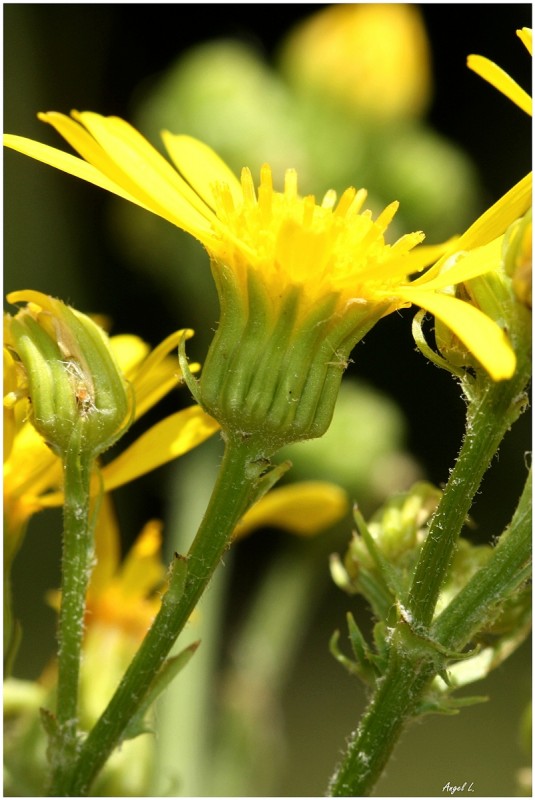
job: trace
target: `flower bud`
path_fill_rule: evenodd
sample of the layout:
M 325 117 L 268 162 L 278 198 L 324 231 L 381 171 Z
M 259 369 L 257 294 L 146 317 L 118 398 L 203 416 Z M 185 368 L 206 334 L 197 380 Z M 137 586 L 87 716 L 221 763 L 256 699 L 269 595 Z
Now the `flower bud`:
M 525 216 L 511 225 L 505 237 L 504 244 L 504 265 L 506 274 L 512 278 L 512 284 L 517 300 L 524 305 L 530 308 L 532 307 L 532 213 L 531 208 Z
M 59 301 L 39 292 L 29 290 L 10 293 L 7 298 L 10 303 L 26 302 L 26 306 L 7 319 L 6 343 L 15 357 L 19 359 L 26 373 L 33 425 L 53 450 L 62 457 L 73 447 L 95 457 L 112 444 L 124 430 L 132 416 L 126 383 L 112 355 L 105 333 L 90 318 Z
M 427 533 L 427 524 L 441 497 L 441 490 L 426 482 L 422 481 L 416 483 L 409 491 L 395 495 L 387 501 L 383 507 L 376 512 L 367 524 L 367 528 L 376 548 L 394 566 L 403 570 L 415 563 L 420 548 Z M 349 575 L 356 576 L 359 570 L 363 568 L 375 571 L 376 567 L 374 558 L 361 534 L 356 534 L 349 547 L 345 559 L 345 565 Z

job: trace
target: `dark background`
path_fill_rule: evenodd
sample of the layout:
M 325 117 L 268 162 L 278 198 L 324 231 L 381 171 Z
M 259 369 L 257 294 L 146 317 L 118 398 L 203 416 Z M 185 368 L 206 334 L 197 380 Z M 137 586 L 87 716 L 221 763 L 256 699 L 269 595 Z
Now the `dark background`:
M 258 46 L 268 62 L 274 57 L 282 37 L 292 26 L 324 6 L 315 4 L 16 4 L 4 4 L 4 130 L 63 147 L 54 132 L 35 119 L 38 110 L 89 109 L 130 119 L 138 94 L 180 54 L 197 43 L 221 37 L 234 37 Z M 4 290 L 33 288 L 57 295 L 78 308 L 105 313 L 114 320 L 114 332 L 137 332 L 153 345 L 178 326 L 196 326 L 186 297 L 181 307 L 171 306 L 159 288 L 130 267 L 126 253 L 116 246 L 108 220 L 108 198 L 99 191 L 9 152 L 5 157 Z M 527 172 L 531 159 L 531 127 L 522 112 L 465 69 L 466 54 L 479 53 L 492 58 L 528 89 L 531 75 L 529 60 L 514 31 L 531 23 L 531 4 L 420 4 L 432 47 L 434 97 L 428 116 L 429 124 L 464 149 L 477 168 L 482 189 L 481 211 Z M 395 399 L 407 417 L 408 447 L 433 482 L 445 482 L 460 444 L 464 415 L 459 389 L 447 374 L 435 369 L 414 351 L 403 313 L 386 318 L 367 338 L 350 370 Z M 507 759 L 505 779 L 492 769 L 483 794 L 505 795 L 514 791 L 511 776 L 523 760 L 516 743 L 516 721 L 529 692 L 529 653 L 526 647 L 493 677 L 497 699 L 487 706 L 463 712 L 461 719 L 428 722 L 408 738 L 407 753 L 436 741 L 435 751 L 450 747 L 454 775 L 471 764 L 468 752 L 482 732 L 502 725 L 502 732 L 478 749 L 476 761 Z M 46 515 L 33 527 L 17 564 L 21 612 L 30 635 L 17 666 L 23 677 L 38 675 L 47 656 L 46 638 L 53 629 L 52 614 L 36 611 L 40 595 L 53 584 L 58 539 L 46 540 L 51 517 Z M 493 536 L 506 524 L 524 472 L 523 452 L 530 447 L 530 424 L 526 415 L 506 441 L 476 505 L 478 523 Z M 118 504 L 133 536 L 148 516 L 166 516 L 164 469 L 140 482 L 134 495 L 117 491 Z M 320 615 L 300 666 L 317 659 L 317 675 L 329 668 L 342 687 L 353 686 L 325 652 L 329 634 L 342 618 L 348 600 L 333 591 L 328 614 Z M 415 781 L 415 766 L 405 766 L 403 745 L 384 785 L 387 795 L 419 794 L 421 786 L 443 785 Z M 295 690 L 288 708 L 288 724 L 296 742 L 302 741 L 311 707 L 303 708 Z M 264 537 L 244 543 L 236 564 L 264 558 L 279 541 L 276 535 L 271 543 Z M 335 727 L 340 743 L 353 724 L 341 702 L 340 720 L 331 724 L 328 709 L 326 727 Z M 288 779 L 286 794 L 322 791 L 321 776 L 303 789 Z M 296 670 L 296 681 L 319 693 L 316 673 Z M 316 737 L 317 760 L 303 744 L 303 763 L 321 761 L 322 748 Z M 245 592 L 236 569 L 236 596 Z M 30 574 L 33 592 L 26 591 Z

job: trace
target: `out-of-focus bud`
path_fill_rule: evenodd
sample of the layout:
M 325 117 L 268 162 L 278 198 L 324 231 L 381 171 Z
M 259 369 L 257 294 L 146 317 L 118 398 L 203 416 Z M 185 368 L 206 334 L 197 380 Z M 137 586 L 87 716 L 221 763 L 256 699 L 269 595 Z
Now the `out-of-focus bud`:
M 10 303 L 26 302 L 26 306 L 15 315 L 7 317 L 6 345 L 25 370 L 31 407 L 31 418 L 34 426 L 53 450 L 62 457 L 73 447 L 95 457 L 109 447 L 125 429 L 131 417 L 130 403 L 126 384 L 110 350 L 106 335 L 98 325 L 89 318 L 58 300 L 36 291 L 12 292 L 7 298 Z
M 414 561 L 427 532 L 427 524 L 441 497 L 441 490 L 424 481 L 415 484 L 409 492 L 395 495 L 371 518 L 366 527 L 375 545 L 382 555 L 393 565 L 404 569 L 411 566 Z M 362 568 L 375 570 L 377 565 L 370 550 L 361 534 L 356 534 L 350 544 L 344 562 L 349 575 L 356 577 Z

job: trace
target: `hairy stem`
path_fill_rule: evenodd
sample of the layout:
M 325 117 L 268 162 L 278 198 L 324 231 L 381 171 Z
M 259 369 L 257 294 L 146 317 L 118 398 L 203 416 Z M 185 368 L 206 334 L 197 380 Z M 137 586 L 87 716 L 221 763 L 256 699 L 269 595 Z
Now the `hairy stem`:
M 114 749 L 120 742 L 125 729 L 146 695 L 154 679 L 204 591 L 229 542 L 237 522 L 247 508 L 262 471 L 256 461 L 257 447 L 235 442 L 227 445 L 217 481 L 208 507 L 199 529 L 186 557 L 187 575 L 184 584 L 182 571 L 171 569 L 167 593 L 163 598 L 161 608 L 150 629 L 109 704 L 83 744 L 68 792 L 69 796 L 85 796 L 89 790 L 92 782 Z

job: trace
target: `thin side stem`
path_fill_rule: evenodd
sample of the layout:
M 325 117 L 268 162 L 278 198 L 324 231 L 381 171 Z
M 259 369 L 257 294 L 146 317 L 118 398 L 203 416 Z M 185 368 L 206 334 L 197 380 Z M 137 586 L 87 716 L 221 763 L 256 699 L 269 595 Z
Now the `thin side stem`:
M 328 788 L 332 796 L 367 796 L 377 782 L 406 723 L 414 713 L 429 683 L 448 663 L 438 657 L 439 649 L 434 654 L 432 641 L 427 639 L 439 594 L 474 496 L 504 436 L 524 408 L 523 390 L 530 374 L 526 368 L 510 382 L 499 384 L 488 382 L 478 401 L 474 402 L 469 409 L 465 439 L 420 554 L 402 619 L 391 636 L 388 667 L 385 674 L 377 684 L 374 695 L 359 727 L 351 739 L 343 759 Z M 497 567 L 488 572 L 495 582 L 479 577 L 480 583 L 472 593 L 466 586 L 462 613 L 473 620 L 483 611 L 503 598 L 515 581 L 525 579 L 526 547 L 523 535 L 519 544 L 507 543 L 507 538 L 500 552 L 512 564 L 501 572 Z M 438 632 L 451 642 L 443 641 L 435 634 L 437 648 L 453 643 L 455 618 L 452 610 L 451 618 L 443 617 Z M 409 625 L 414 637 L 414 647 L 402 633 Z M 428 641 L 429 648 L 426 655 L 418 642 Z M 496 585 L 507 588 L 496 593 Z M 480 617 L 481 625 L 487 620 Z
M 431 524 L 420 554 L 412 582 L 407 605 L 415 626 L 422 630 L 427 629 L 432 620 L 440 591 L 450 565 L 461 530 L 466 520 L 474 498 L 504 436 L 521 412 L 520 396 L 525 384 L 524 375 L 515 380 L 499 384 L 489 382 L 479 401 L 475 401 L 469 409 L 465 436 L 462 447 L 445 489 L 443 497 Z
M 448 649 L 459 649 L 465 646 L 480 628 L 482 621 L 488 618 L 501 602 L 521 586 L 531 575 L 532 547 L 532 476 L 530 471 L 519 503 L 509 527 L 502 535 L 488 562 L 459 593 L 436 619 L 432 627 L 432 636 Z
M 51 742 L 52 783 L 51 794 L 61 794 L 64 789 L 78 750 L 78 702 L 80 666 L 84 627 L 85 601 L 90 572 L 92 548 L 92 528 L 90 520 L 90 482 L 93 459 L 79 452 L 77 447 L 73 446 L 64 458 L 64 520 L 62 562 L 61 604 L 58 627 L 58 670 L 56 716 L 56 733 Z
M 109 704 L 85 741 L 74 769 L 68 796 L 85 796 L 97 774 L 121 739 L 127 725 L 139 707 L 178 636 L 187 622 L 229 543 L 236 524 L 246 509 L 261 472 L 255 462 L 257 449 L 250 444 L 230 443 L 226 448 L 219 474 L 208 508 L 195 538 L 186 557 L 187 575 L 184 587 L 176 585 L 181 579 L 178 572 L 171 574 L 167 593 L 163 599 L 161 608 L 150 629 Z

